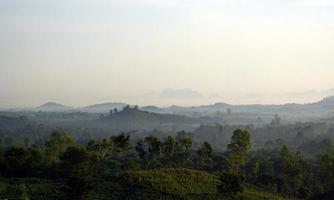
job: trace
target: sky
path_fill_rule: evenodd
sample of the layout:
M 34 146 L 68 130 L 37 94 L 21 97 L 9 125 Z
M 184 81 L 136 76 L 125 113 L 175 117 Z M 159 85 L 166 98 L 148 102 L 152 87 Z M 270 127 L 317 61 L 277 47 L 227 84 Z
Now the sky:
M 327 95 L 334 95 L 334 0 L 99 0 L 0 0 L 0 107 L 35 106 L 48 101 L 54 101 L 73 106 L 80 106 L 110 101 L 144 105 L 194 105 L 224 102 L 237 104 L 262 103 L 313 102 Z M 175 95 L 164 95 L 166 91 Z

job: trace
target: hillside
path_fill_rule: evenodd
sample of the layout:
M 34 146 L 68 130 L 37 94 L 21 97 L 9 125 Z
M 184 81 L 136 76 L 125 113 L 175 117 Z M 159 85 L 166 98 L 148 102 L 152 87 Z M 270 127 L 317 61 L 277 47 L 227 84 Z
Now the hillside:
M 93 126 L 100 127 L 111 128 L 115 130 L 120 130 L 124 131 L 129 130 L 151 130 L 156 128 L 173 127 L 178 127 L 188 129 L 187 127 L 195 126 L 199 124 L 203 121 L 195 118 L 187 117 L 183 115 L 163 114 L 153 113 L 141 110 L 136 106 L 132 108 L 129 106 L 125 106 L 122 111 L 110 113 L 106 116 L 104 116 L 97 120 L 88 122 Z
M 205 199 L 218 200 L 242 199 L 247 200 L 264 200 L 268 199 L 277 200 L 284 200 L 285 198 L 275 194 L 268 193 L 256 188 L 247 186 L 244 192 L 234 196 L 233 198 L 219 195 L 217 189 L 220 182 L 217 177 L 208 173 L 186 169 L 158 169 L 154 170 L 126 171 L 121 173 L 116 177 L 112 177 L 94 186 L 94 188 L 87 196 L 88 199 L 95 199 L 100 200 L 104 199 L 127 200 L 141 199 L 152 200 L 158 199 L 183 200 L 201 200 Z M 64 183 L 46 179 L 30 178 L 20 179 L 0 179 L 0 198 L 3 199 L 11 198 L 20 199 L 24 196 L 28 196 L 32 199 L 64 199 L 64 193 L 62 190 Z
M 191 200 L 230 200 L 234 199 L 255 200 L 265 200 L 269 199 L 276 200 L 287 200 L 290 198 L 283 198 L 282 196 L 263 191 L 261 189 L 250 186 L 246 186 L 244 192 L 233 196 L 223 196 L 219 194 L 217 188 L 221 182 L 219 180 L 217 176 L 205 172 L 179 168 L 177 169 L 162 169 L 127 171 L 120 173 L 116 180 L 122 185 L 121 187 L 111 183 L 107 184 L 103 187 L 98 187 L 94 194 L 99 198 L 106 198 L 106 196 L 112 199 L 145 199 L 150 200 L 150 199 Z M 114 188 L 114 193 L 110 195 L 110 187 Z M 118 190 L 118 188 L 126 188 L 123 190 Z

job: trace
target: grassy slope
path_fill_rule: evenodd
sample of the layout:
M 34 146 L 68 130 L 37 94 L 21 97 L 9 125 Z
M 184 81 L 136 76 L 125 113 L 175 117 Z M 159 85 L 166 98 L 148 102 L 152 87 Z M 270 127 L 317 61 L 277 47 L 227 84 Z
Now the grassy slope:
M 0 199 L 16 200 L 17 199 L 26 199 L 23 197 L 29 197 L 29 199 L 38 200 L 54 200 L 63 199 L 63 195 L 61 190 L 62 184 L 58 182 L 55 182 L 51 180 L 32 178 L 26 178 L 22 179 L 12 179 L 8 180 L 4 179 L 0 179 Z
M 114 200 L 121 199 L 129 199 L 134 200 L 138 199 L 153 200 L 159 199 L 182 200 L 206 200 L 228 200 L 232 198 L 218 196 L 216 187 L 219 183 L 217 177 L 207 173 L 185 169 L 162 169 L 160 170 L 150 170 L 130 171 L 122 172 L 118 177 L 98 182 L 96 189 L 88 194 L 86 199 L 110 199 Z M 61 191 L 62 184 L 60 183 L 42 179 L 12 179 L 10 180 L 0 179 L 0 199 L 22 199 L 25 193 L 31 199 L 42 200 L 52 200 L 63 199 L 63 195 Z M 253 187 L 248 186 L 244 193 L 233 198 L 240 200 L 283 200 L 283 197 L 269 193 Z
M 174 199 L 191 200 L 195 199 L 202 200 L 206 199 L 219 200 L 217 199 L 227 200 L 233 198 L 224 197 L 217 195 L 217 186 L 220 182 L 216 176 L 203 172 L 185 169 L 162 169 L 160 170 L 150 170 L 130 171 L 124 172 L 119 175 L 119 179 L 123 186 L 116 186 L 109 183 L 109 188 L 103 187 L 108 184 L 103 184 L 103 185 L 96 194 L 107 194 L 109 189 L 114 188 L 114 195 L 119 195 L 112 198 L 114 199 L 143 199 L 147 200 L 152 199 Z M 267 200 L 271 199 L 276 200 L 283 200 L 284 198 L 278 195 L 272 194 L 253 187 L 248 186 L 243 194 L 235 196 L 234 199 L 255 200 Z M 122 188 L 121 190 L 117 190 L 116 188 Z

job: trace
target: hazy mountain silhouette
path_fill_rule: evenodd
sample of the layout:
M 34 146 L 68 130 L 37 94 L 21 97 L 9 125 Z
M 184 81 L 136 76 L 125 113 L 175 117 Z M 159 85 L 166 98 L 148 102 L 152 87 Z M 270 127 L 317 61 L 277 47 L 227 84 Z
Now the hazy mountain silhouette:
M 188 107 L 174 105 L 172 106 L 166 107 L 148 106 L 140 107 L 140 111 L 145 111 L 150 113 L 188 115 L 189 114 L 200 113 L 209 114 L 215 112 L 234 112 L 261 113 L 291 112 L 299 111 L 297 112 L 313 112 L 317 111 L 324 112 L 334 112 L 334 96 L 329 96 L 317 102 L 304 104 L 288 103 L 290 104 L 274 105 L 253 104 L 241 105 L 237 105 L 229 104 L 222 102 L 209 105 L 192 106 Z M 60 104 L 55 102 L 49 102 L 30 110 L 34 111 L 55 112 L 72 112 L 76 111 L 92 113 L 108 113 L 116 108 L 119 111 L 123 109 L 127 104 L 123 103 L 105 103 L 92 105 L 84 107 L 77 107 L 77 108 Z M 11 109 L 14 111 L 25 110 L 29 110 L 28 108 L 22 109 L 16 108 L 18 109 Z
M 68 106 L 64 105 L 54 102 L 48 102 L 46 103 L 41 105 L 35 108 L 35 110 L 49 112 L 61 112 L 68 111 L 73 109 L 73 107 Z
M 140 110 L 150 112 L 156 113 L 160 113 L 164 112 L 163 108 L 160 108 L 156 106 L 143 106 L 145 107 L 141 107 Z
M 264 113 L 287 112 L 298 111 L 307 112 L 311 112 L 316 110 L 325 111 L 334 111 L 334 96 L 329 96 L 318 102 L 305 104 L 299 104 L 293 103 L 278 105 L 266 105 L 258 104 L 238 105 L 234 105 L 221 102 L 222 103 L 217 103 L 210 105 L 206 105 L 186 107 L 178 106 L 173 106 L 162 108 L 155 108 L 155 112 L 161 113 L 165 113 L 184 114 L 197 112 L 204 113 L 210 113 L 219 111 L 222 112 L 232 111 L 233 112 L 244 112 L 259 113 L 263 112 Z
M 316 106 L 322 108 L 330 108 L 334 109 L 334 96 L 330 96 L 328 97 L 327 97 L 320 101 L 309 105 L 313 106 Z
M 120 123 L 124 122 L 125 123 L 139 122 L 152 123 L 180 123 L 178 122 L 185 123 L 192 123 L 196 121 L 195 119 L 194 119 L 179 115 L 165 114 L 161 114 L 144 111 L 140 110 L 137 106 L 133 107 L 127 106 L 120 111 L 116 113 L 114 113 L 108 116 L 101 118 L 100 121 L 111 121 Z
M 140 110 L 137 106 L 133 107 L 127 106 L 124 109 L 118 112 L 113 112 L 106 116 L 104 116 L 97 120 L 93 122 L 89 122 L 93 126 L 111 128 L 115 130 L 139 130 L 143 129 L 148 130 L 159 128 L 175 126 L 175 127 L 180 126 L 189 126 L 200 123 L 199 119 L 188 117 L 182 115 L 164 114 L 153 113 L 145 111 Z

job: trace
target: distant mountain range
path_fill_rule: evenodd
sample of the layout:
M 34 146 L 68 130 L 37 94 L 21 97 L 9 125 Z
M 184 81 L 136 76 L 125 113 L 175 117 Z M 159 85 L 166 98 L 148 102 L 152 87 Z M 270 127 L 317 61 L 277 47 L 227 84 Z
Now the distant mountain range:
M 294 104 L 294 103 L 279 105 L 264 105 L 260 104 L 240 105 L 235 105 L 224 103 L 218 103 L 210 105 L 194 106 L 190 107 L 172 106 L 164 108 L 156 108 L 154 109 L 156 112 L 163 113 L 184 114 L 193 113 L 204 113 L 208 114 L 213 113 L 218 111 L 221 112 L 227 112 L 250 113 L 279 113 L 283 112 L 287 113 L 296 112 L 329 112 L 334 113 L 334 96 L 329 96 L 318 102 L 305 104 Z M 143 109 L 146 110 L 145 106 Z
M 42 104 L 42 105 L 32 109 L 35 111 L 52 112 L 79 112 L 98 113 L 106 113 L 111 111 L 109 110 L 113 110 L 115 109 L 120 110 L 128 104 L 122 103 L 105 103 L 92 105 L 84 107 L 77 107 L 77 108 L 53 102 L 47 102 L 49 103 Z
M 235 105 L 224 103 L 217 103 L 210 105 L 206 105 L 186 107 L 178 106 L 175 105 L 167 107 L 148 106 L 140 107 L 140 110 L 154 113 L 167 114 L 181 114 L 185 115 L 197 113 L 208 114 L 218 112 L 236 112 L 243 113 L 241 112 L 252 113 L 269 113 L 292 112 L 298 112 L 296 111 L 305 112 L 315 111 L 328 112 L 334 112 L 334 96 L 329 96 L 318 102 L 305 104 L 293 104 L 295 103 L 280 105 L 264 105 L 260 104 L 240 105 Z M 54 102 L 49 102 L 35 108 L 29 109 L 23 109 L 27 110 L 49 112 L 77 112 L 100 113 L 108 113 L 112 110 L 116 109 L 120 111 L 128 104 L 120 102 L 118 103 L 112 103 L 114 102 L 107 103 L 97 104 L 84 107 L 73 107 L 64 105 Z M 12 109 L 16 111 L 20 109 Z

